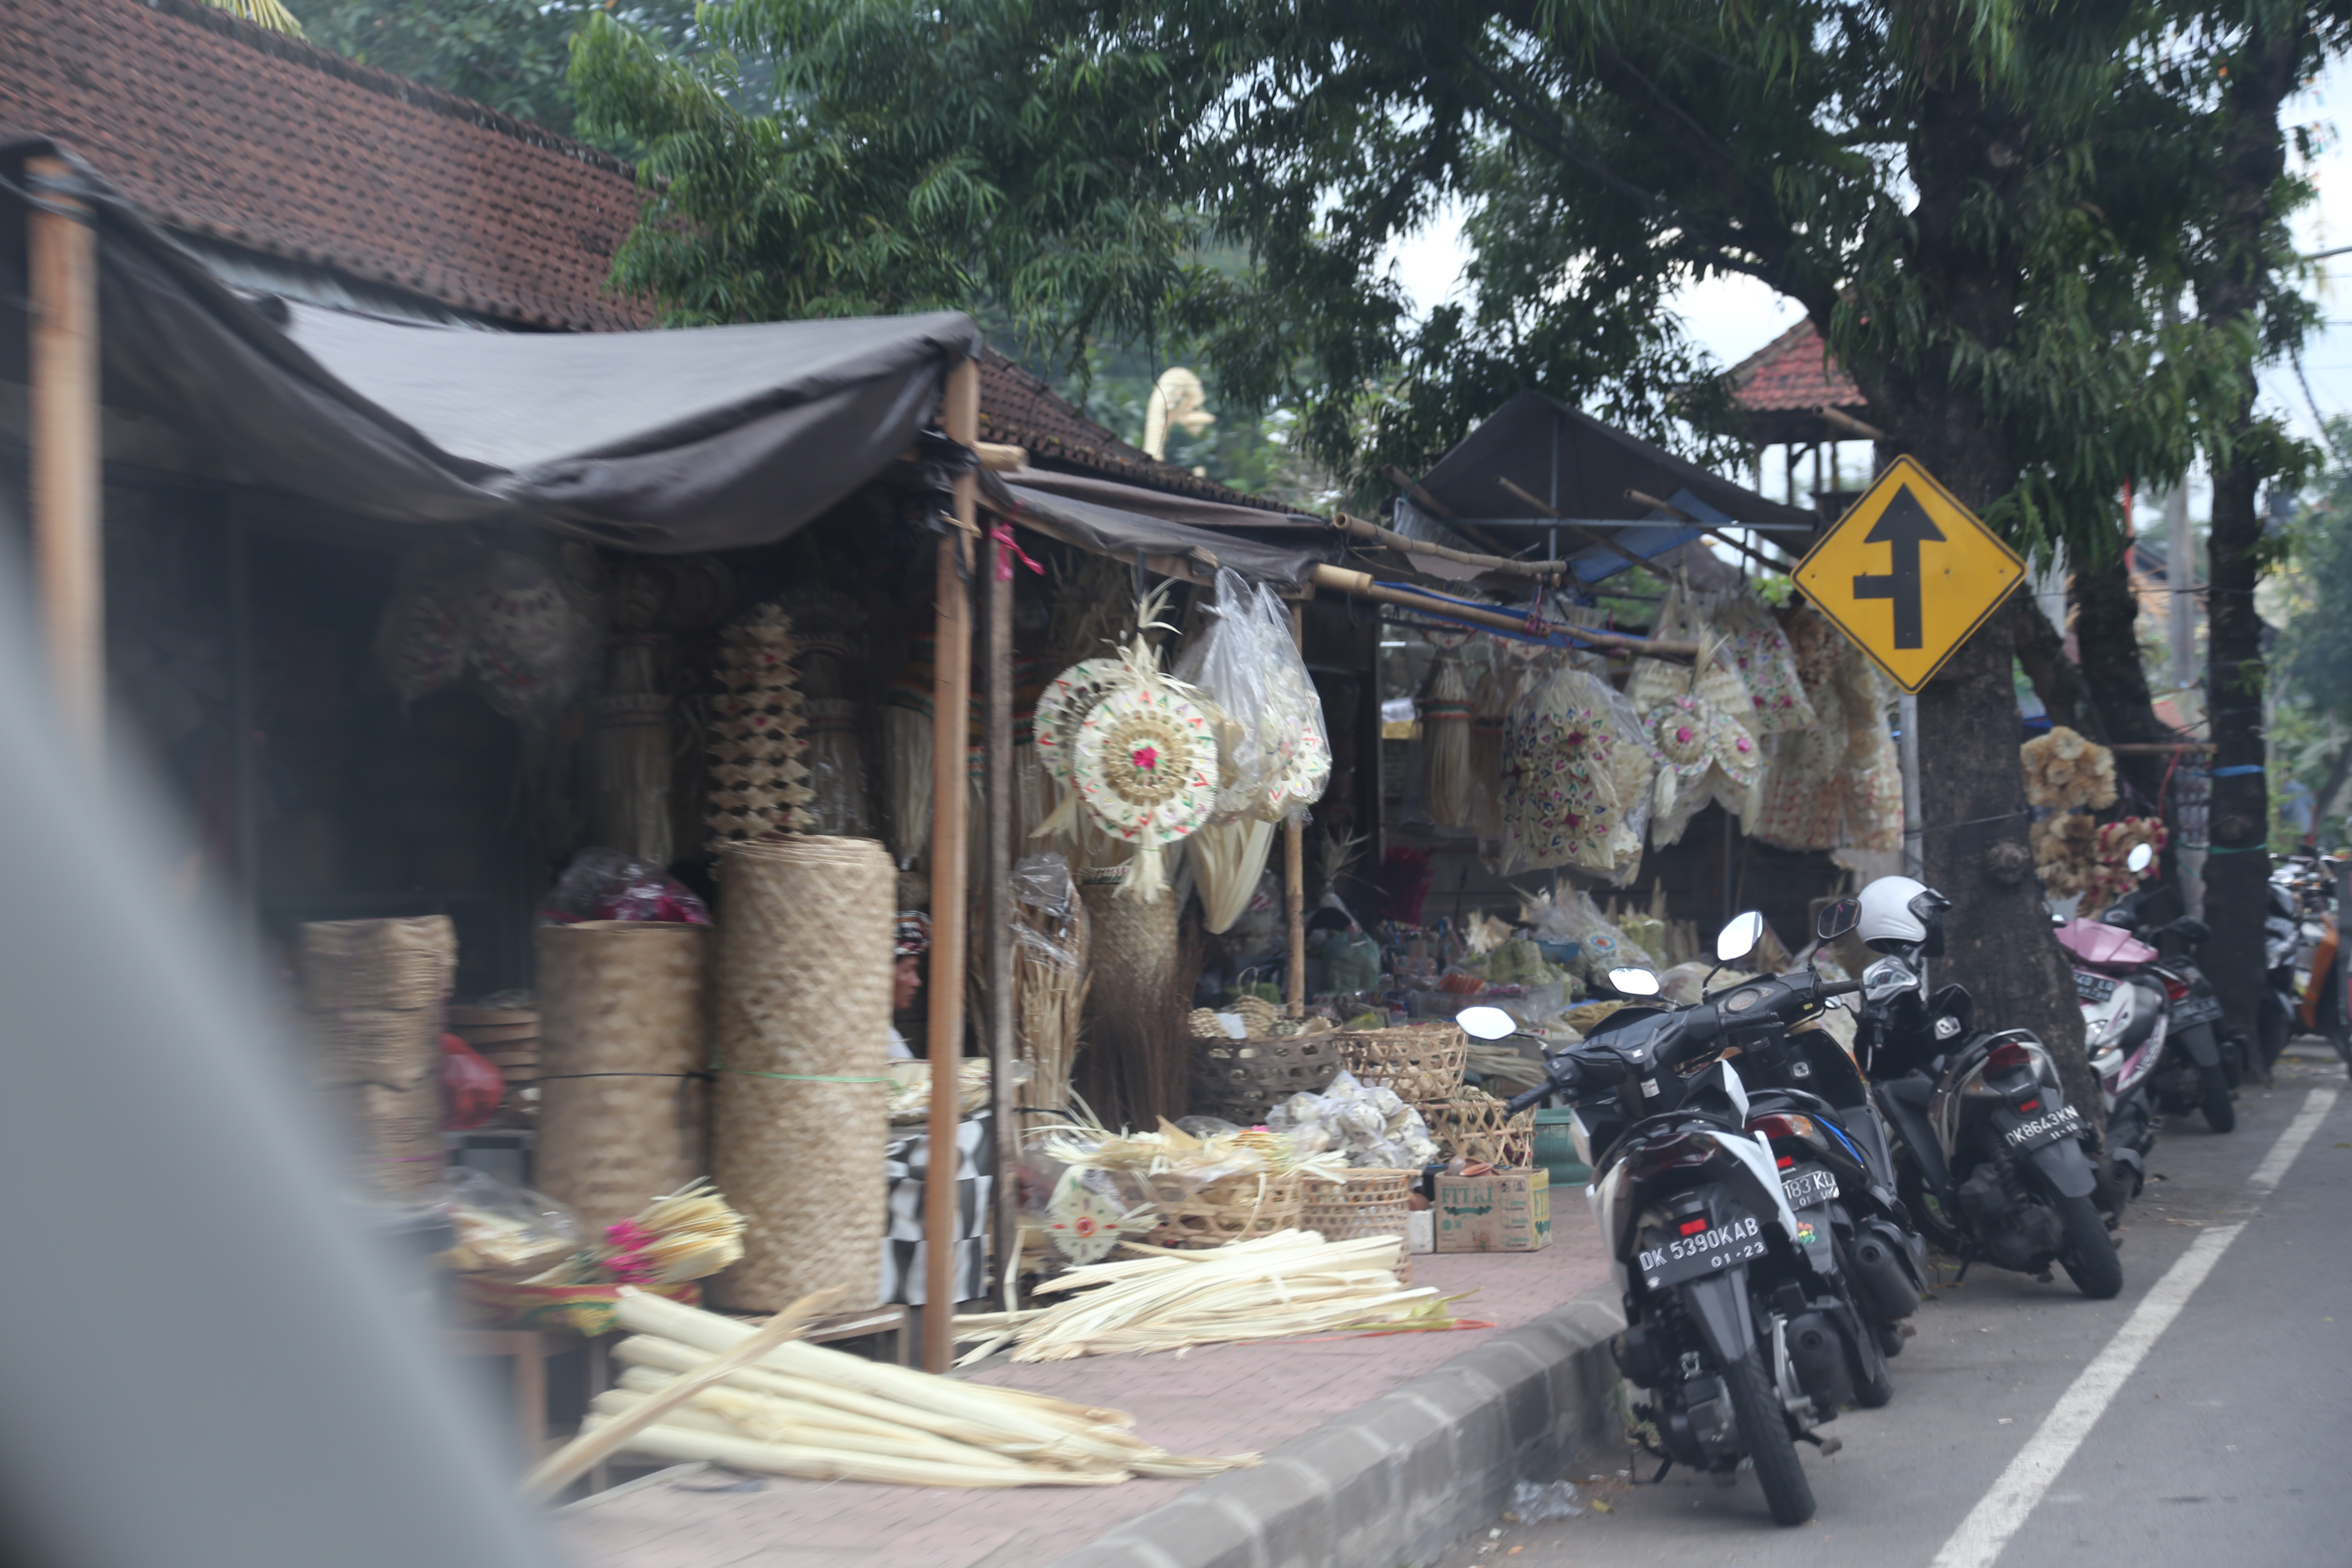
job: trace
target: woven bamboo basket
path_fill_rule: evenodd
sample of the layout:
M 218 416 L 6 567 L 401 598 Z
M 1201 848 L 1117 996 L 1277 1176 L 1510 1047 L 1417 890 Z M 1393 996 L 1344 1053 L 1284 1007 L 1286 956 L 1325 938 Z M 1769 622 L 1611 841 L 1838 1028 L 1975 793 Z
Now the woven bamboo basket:
M 446 1160 L 440 1130 L 441 1108 L 437 1079 L 400 1090 L 367 1084 L 328 1091 L 330 1100 L 340 1118 L 363 1187 L 380 1195 L 402 1199 L 438 1183 Z
M 1340 1057 L 1330 1035 L 1265 1039 L 1194 1039 L 1191 1067 L 1191 1102 L 1192 1113 L 1220 1118 L 1245 1128 L 1263 1123 L 1273 1106 L 1298 1092 L 1321 1092 L 1340 1068 Z
M 1344 1067 L 1361 1082 L 1386 1086 L 1409 1103 L 1444 1102 L 1461 1083 L 1469 1044 L 1464 1030 L 1450 1023 L 1428 1023 L 1379 1030 L 1339 1032 L 1328 1037 L 1336 1043 Z
M 708 1169 L 704 1138 L 709 1101 L 700 1073 L 709 1029 L 708 977 L 712 932 L 709 927 L 662 922 L 599 921 L 539 928 L 536 954 L 541 1012 L 536 1075 L 541 1089 L 535 1185 L 571 1208 L 591 1236 L 641 1211 L 650 1199 L 677 1190 Z
M 440 1009 L 433 1007 L 312 1012 L 307 1021 L 313 1080 L 322 1087 L 369 1084 L 394 1090 L 411 1089 L 436 1076 L 439 1058 Z
M 713 1142 L 714 1182 L 746 1219 L 744 1259 L 715 1280 L 713 1297 L 730 1309 L 772 1312 L 815 1290 L 839 1285 L 850 1291 L 838 1309 L 855 1311 L 877 1305 L 886 1213 L 887 1047 L 893 985 L 896 873 L 883 847 L 870 840 L 805 837 L 730 843 L 720 850 L 721 918 L 714 960 L 714 1029 L 719 1073 Z
M 1339 1180 L 1309 1180 L 1303 1184 L 1300 1228 L 1318 1232 L 1328 1242 L 1392 1236 L 1399 1241 L 1399 1262 L 1395 1271 L 1400 1284 L 1410 1285 L 1412 1270 L 1408 1218 L 1412 1188 L 1421 1173 L 1412 1170 L 1352 1169 L 1338 1173 Z
M 1158 1203 L 1159 1224 L 1144 1239 L 1147 1245 L 1182 1249 L 1204 1249 L 1262 1237 L 1300 1226 L 1302 1208 L 1302 1180 L 1297 1173 L 1276 1175 L 1245 1174 L 1228 1177 L 1186 1194 L 1171 1194 Z
M 457 945 L 453 923 L 445 916 L 304 923 L 299 931 L 299 966 L 307 1006 L 318 1014 L 364 1010 L 404 1010 L 440 1006 L 448 994 L 456 965 Z
M 1418 1106 L 1433 1139 L 1447 1156 L 1485 1163 L 1499 1168 L 1522 1169 L 1533 1163 L 1534 1113 L 1531 1110 L 1512 1117 L 1507 1112 L 1504 1102 L 1478 1089 L 1463 1086 L 1445 1100 L 1426 1102 Z

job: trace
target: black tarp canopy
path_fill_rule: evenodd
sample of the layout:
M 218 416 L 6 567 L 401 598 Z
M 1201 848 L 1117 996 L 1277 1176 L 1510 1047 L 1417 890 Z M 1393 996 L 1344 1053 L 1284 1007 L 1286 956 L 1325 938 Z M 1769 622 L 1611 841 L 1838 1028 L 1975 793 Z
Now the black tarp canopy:
M 1516 394 L 1422 477 L 1418 488 L 1444 509 L 1433 518 L 1410 495 L 1398 500 L 1401 528 L 1452 521 L 1488 528 L 1529 526 L 1553 530 L 1580 579 L 1590 582 L 1626 564 L 1615 550 L 1593 542 L 1587 535 L 1605 537 L 1636 556 L 1653 557 L 1699 536 L 1699 530 L 1627 494 L 1632 489 L 1663 500 L 1708 526 L 1759 528 L 1801 549 L 1817 522 L 1811 510 L 1781 505 L 1657 447 L 1534 391 Z

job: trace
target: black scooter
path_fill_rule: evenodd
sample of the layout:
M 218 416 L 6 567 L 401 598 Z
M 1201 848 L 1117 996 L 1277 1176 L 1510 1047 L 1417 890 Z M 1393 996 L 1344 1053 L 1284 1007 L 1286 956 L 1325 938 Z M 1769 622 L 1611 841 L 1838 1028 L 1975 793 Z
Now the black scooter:
M 1612 1344 L 1621 1373 L 1652 1396 L 1634 1412 L 1655 1428 L 1664 1469 L 1677 1462 L 1725 1475 L 1753 1467 L 1776 1521 L 1791 1526 L 1812 1517 L 1815 1502 L 1794 1448 L 1801 1440 L 1833 1452 L 1838 1441 L 1814 1430 L 1849 1403 L 1883 1403 L 1890 1391 L 1884 1352 L 1835 1270 L 1835 1249 L 1821 1247 L 1791 1205 L 1768 1142 L 1748 1131 L 1752 1109 L 1741 1075 L 1726 1054 L 1782 1031 L 1859 986 L 1801 973 L 1747 983 L 1685 1010 L 1640 1005 L 1621 1008 L 1582 1042 L 1547 1058 L 1548 1083 L 1508 1102 L 1515 1112 L 1558 1093 L 1571 1101 L 1580 1155 L 1595 1170 L 1591 1194 L 1623 1297 L 1628 1327 Z M 1500 1010 L 1472 1008 L 1459 1019 L 1468 1032 L 1491 1039 L 1514 1028 Z M 1717 942 L 1726 963 L 1755 945 L 1738 921 Z M 1612 980 L 1648 980 L 1646 971 L 1618 971 Z
M 2104 1300 L 2120 1293 L 2122 1265 L 2095 1201 L 2096 1134 L 2078 1110 L 2064 1102 L 2054 1064 L 2037 1037 L 2022 1028 L 1982 1033 L 1972 1028 L 1970 999 L 1963 987 L 1948 984 L 1928 996 L 1918 954 L 1897 950 L 1865 969 L 1857 1043 L 1874 1079 L 1874 1098 L 1894 1133 L 1900 1194 L 1908 1213 L 1932 1240 L 1969 1264 L 1979 1259 L 2047 1279 L 2050 1263 L 2061 1262 L 2083 1295 Z

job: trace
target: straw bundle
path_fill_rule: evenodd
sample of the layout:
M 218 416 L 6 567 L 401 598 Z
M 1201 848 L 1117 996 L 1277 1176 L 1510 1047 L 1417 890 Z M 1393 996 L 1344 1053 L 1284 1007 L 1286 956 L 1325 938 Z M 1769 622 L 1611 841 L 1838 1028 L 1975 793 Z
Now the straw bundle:
M 867 840 L 800 837 L 726 846 L 720 862 L 722 916 L 714 962 L 715 1037 L 719 1061 L 713 1175 L 746 1219 L 744 1260 L 718 1281 L 719 1298 L 730 1307 L 772 1310 L 820 1289 L 845 1287 L 845 1310 L 875 1305 L 887 1193 L 882 1168 L 888 1080 L 884 1071 L 892 994 L 895 874 L 882 847 Z
M 1036 1485 L 1108 1485 L 1139 1475 L 1190 1479 L 1257 1463 L 1254 1454 L 1199 1458 L 1169 1454 L 1133 1434 L 1133 1416 L 1021 1391 L 971 1383 L 866 1361 L 823 1347 L 787 1342 L 719 1378 L 625 1441 L 625 1448 L 667 1459 L 707 1459 L 753 1471 L 808 1478 L 968 1488 Z M 760 1330 L 641 1293 L 623 1293 L 615 1315 L 635 1333 L 613 1352 L 626 1367 L 618 1388 L 598 1396 L 591 1426 L 622 1416 L 709 1368 L 714 1356 L 739 1350 Z
M 1501 799 L 1505 720 L 1516 691 L 1517 672 L 1497 663 L 1480 677 L 1474 697 L 1467 768 L 1472 797 L 1467 826 L 1482 838 L 1498 838 L 1502 833 Z
M 1471 730 L 1475 710 L 1462 661 L 1455 651 L 1447 648 L 1437 656 L 1419 703 L 1423 726 L 1423 805 L 1431 822 L 1441 826 L 1469 828 L 1475 826 L 1478 803 L 1474 784 Z
M 725 692 L 710 704 L 709 825 L 710 848 L 778 832 L 805 832 L 809 828 L 805 721 L 792 661 L 799 649 L 788 617 L 774 605 L 758 608 L 723 630 L 715 675 Z
M 706 1093 L 698 1073 L 708 1032 L 708 973 L 711 932 L 709 927 L 642 921 L 597 921 L 540 927 L 536 939 L 541 1005 L 541 1104 L 535 1182 L 541 1190 L 571 1208 L 592 1234 L 637 1215 L 651 1197 L 682 1187 L 705 1168 Z
M 1196 1345 L 1330 1332 L 1416 1321 L 1430 1328 L 1451 1325 L 1435 1288 L 1403 1288 L 1395 1272 L 1403 1259 L 1403 1238 L 1393 1234 L 1328 1243 L 1315 1232 L 1291 1230 L 1210 1250 L 1176 1252 L 1075 1268 L 1038 1287 L 1039 1293 L 1079 1291 L 1084 1293 L 1039 1310 L 958 1318 L 958 1339 L 989 1342 L 963 1359 L 974 1361 L 1011 1338 L 1016 1362 L 1060 1361 L 1085 1355 L 1176 1350 Z
M 1275 824 L 1258 819 L 1239 819 L 1202 828 L 1191 840 L 1190 856 L 1203 908 L 1205 930 L 1214 934 L 1229 930 L 1246 910 L 1266 866 L 1274 840 Z
M 594 745 L 595 789 L 593 834 L 594 841 L 656 866 L 667 866 L 674 857 L 670 785 L 673 763 L 668 697 L 656 692 L 605 696 L 598 700 Z
M 1032 1069 L 1022 1100 L 1037 1110 L 1022 1115 L 1023 1130 L 1058 1120 L 1070 1100 L 1072 1072 L 1080 1046 L 1083 1014 L 1088 994 L 1089 931 L 1087 907 L 1068 883 L 1065 868 L 1058 900 L 1036 902 L 1016 895 L 1013 969 L 1016 1042 L 1021 1059 Z
M 1090 976 L 1087 1011 L 1087 1099 L 1107 1118 L 1146 1126 L 1186 1113 L 1189 1044 L 1181 1015 L 1198 966 L 1183 974 L 1179 904 L 1171 898 L 1146 902 L 1119 896 L 1125 866 L 1078 872 L 1090 931 Z
M 812 794 L 809 831 L 826 836 L 868 837 L 875 836 L 862 749 L 845 672 L 863 657 L 865 611 L 853 598 L 823 588 L 795 589 L 785 600 L 800 645 L 798 673 L 809 742 L 804 758 Z

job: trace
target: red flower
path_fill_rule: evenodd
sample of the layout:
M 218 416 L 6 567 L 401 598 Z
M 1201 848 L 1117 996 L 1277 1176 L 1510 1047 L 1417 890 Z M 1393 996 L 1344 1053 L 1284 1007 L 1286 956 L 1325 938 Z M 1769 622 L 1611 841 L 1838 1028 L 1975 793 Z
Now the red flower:
M 1148 744 L 1136 750 L 1132 754 L 1132 761 L 1135 767 L 1140 770 L 1149 771 L 1155 770 L 1159 755 L 1156 750 Z

